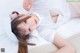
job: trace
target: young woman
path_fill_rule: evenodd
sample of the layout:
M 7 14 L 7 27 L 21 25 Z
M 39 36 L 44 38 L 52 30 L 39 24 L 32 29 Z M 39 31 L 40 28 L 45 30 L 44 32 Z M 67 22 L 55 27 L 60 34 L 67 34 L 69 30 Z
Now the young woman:
M 52 0 L 46 0 L 48 1 L 44 0 L 24 0 L 23 5 L 24 9 L 28 11 L 29 12 L 36 12 L 33 14 L 37 15 L 37 16 L 39 19 L 39 25 L 37 27 L 38 32 L 40 36 L 49 41 L 56 45 L 56 46 L 60 49 L 52 53 L 76 53 L 75 50 L 75 49 L 69 42 L 65 40 L 61 37 L 60 36 L 57 32 L 56 34 L 56 29 L 58 28 L 65 23 L 67 23 L 69 20 L 71 16 L 70 17 L 70 12 L 68 4 L 64 1 L 66 0 L 54 0 L 56 1 Z M 53 19 L 54 18 L 52 23 L 51 15 Z
M 11 23 L 12 25 L 11 24 L 12 28 L 12 32 L 15 34 L 19 41 L 19 46 L 18 53 L 28 53 L 28 52 L 27 43 L 28 45 L 27 39 L 29 38 L 29 34 L 33 31 L 34 31 L 37 26 L 38 22 L 39 22 L 38 18 L 35 14 L 29 15 L 31 16 L 27 16 L 25 15 L 21 14 L 17 16 L 19 16 L 19 19 L 18 17 L 14 19 Z M 59 48 L 59 50 L 52 53 L 75 53 L 75 50 L 71 44 L 62 38 L 57 34 L 55 34 L 54 40 L 51 40 L 55 42 L 54 43 L 52 42 L 54 44 Z M 50 34 L 49 36 L 51 36 Z M 31 21 L 32 21 L 32 22 L 31 23 Z
M 70 16 L 69 17 L 70 13 L 68 13 L 67 9 L 69 8 L 65 8 L 68 6 L 65 7 L 65 3 L 63 6 L 64 1 L 63 3 L 61 0 L 52 1 L 54 0 L 46 0 L 48 1 L 44 0 L 39 0 L 41 1 L 33 0 L 35 1 L 28 0 L 24 0 L 23 6 L 25 10 L 29 11 L 34 10 L 31 12 L 36 12 L 30 15 L 32 17 L 28 19 L 21 24 L 20 22 L 17 26 L 16 25 L 17 29 L 21 30 L 18 32 L 21 32 L 19 33 L 23 35 L 21 36 L 25 35 L 29 35 L 28 34 L 32 32 L 30 31 L 34 31 L 34 30 L 37 26 L 37 30 L 40 36 L 49 41 L 56 45 L 56 46 L 60 49 L 52 53 L 75 53 L 75 49 L 74 48 L 69 42 L 65 40 L 61 37 L 60 36 L 57 32 L 56 34 L 56 28 L 60 27 L 60 26 L 69 20 Z M 55 18 L 57 18 L 56 21 L 56 23 L 53 23 L 51 19 L 50 12 L 53 11 L 54 13 L 54 9 L 58 9 L 56 10 L 59 11 L 59 12 L 55 14 Z M 23 50 L 22 48 L 23 47 L 24 49 L 24 44 L 20 46 L 22 46 L 20 49 L 19 47 L 19 52 L 22 53 L 28 53 L 26 52 L 25 52 L 27 48 Z M 21 19 L 28 17 L 25 15 L 20 15 L 20 20 L 23 20 Z M 39 21 L 39 25 L 38 23 Z M 22 50 L 20 50 L 21 48 Z
M 36 29 L 37 25 L 39 20 L 38 20 L 36 15 L 32 14 L 29 15 L 31 16 L 27 16 L 23 14 L 19 14 L 19 13 L 15 11 L 11 13 L 13 14 L 10 15 L 11 19 L 11 25 L 12 31 L 15 35 L 19 41 L 19 46 L 18 53 L 28 53 L 28 49 L 27 45 L 35 45 L 37 43 L 36 40 L 37 39 L 38 41 L 38 37 L 37 34 L 38 36 Z M 33 41 L 34 41 L 34 42 L 33 43 Z

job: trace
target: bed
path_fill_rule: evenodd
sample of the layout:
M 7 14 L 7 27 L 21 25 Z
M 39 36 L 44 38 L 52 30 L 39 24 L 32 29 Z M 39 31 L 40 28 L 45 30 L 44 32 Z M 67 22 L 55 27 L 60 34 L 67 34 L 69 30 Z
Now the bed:
M 9 14 L 14 10 L 16 10 L 20 12 L 21 13 L 26 13 L 23 8 L 24 7 L 21 7 L 22 2 L 21 4 L 22 0 L 21 1 L 15 0 L 16 1 L 12 0 L 8 0 L 10 1 L 4 0 L 3 0 L 0 2 L 0 6 L 3 6 L 1 7 L 0 8 L 0 49 L 3 48 L 5 49 L 5 53 L 17 53 L 18 47 L 17 39 L 16 38 L 12 32 L 11 33 L 10 21 Z M 68 22 L 68 23 L 61 27 L 56 31 L 60 34 L 61 34 L 61 36 L 65 39 L 66 39 L 71 42 L 72 42 L 72 43 L 76 48 L 78 51 L 78 53 L 80 53 L 80 47 L 79 49 L 80 45 L 79 47 L 80 41 L 77 40 L 80 40 L 80 27 L 79 29 L 80 25 L 80 18 L 75 18 L 77 19 L 73 19 Z M 39 38 L 39 43 L 35 46 L 28 46 L 29 48 L 29 53 L 51 53 L 56 50 L 57 50 L 56 46 L 47 41 L 40 37 Z M 15 2 L 18 3 L 16 6 Z M 16 7 L 18 8 L 15 8 Z M 79 42 L 76 42 L 77 41 Z

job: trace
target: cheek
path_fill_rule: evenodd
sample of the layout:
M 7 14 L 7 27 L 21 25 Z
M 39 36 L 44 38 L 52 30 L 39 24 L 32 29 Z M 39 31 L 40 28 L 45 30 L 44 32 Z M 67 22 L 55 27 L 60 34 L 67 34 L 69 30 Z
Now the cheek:
M 22 29 L 20 29 L 18 30 L 21 35 L 25 35 L 26 31 Z
M 36 25 L 32 26 L 30 26 L 31 31 L 34 31 L 36 29 Z

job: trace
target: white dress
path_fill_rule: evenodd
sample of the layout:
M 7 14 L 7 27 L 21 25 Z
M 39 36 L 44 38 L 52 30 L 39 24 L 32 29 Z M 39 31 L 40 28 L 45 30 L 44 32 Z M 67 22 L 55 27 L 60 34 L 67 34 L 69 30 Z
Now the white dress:
M 34 12 L 37 16 L 38 14 L 38 16 L 40 20 L 40 22 L 37 28 L 39 35 L 45 39 L 51 42 L 53 42 L 54 36 L 56 32 L 56 28 L 57 29 L 65 23 L 67 23 L 71 17 L 70 10 L 68 4 L 63 0 L 54 0 L 56 1 L 52 0 L 33 0 L 33 6 L 30 12 L 28 13 Z M 51 18 L 50 13 L 51 11 L 59 13 L 59 15 L 56 23 L 53 23 Z

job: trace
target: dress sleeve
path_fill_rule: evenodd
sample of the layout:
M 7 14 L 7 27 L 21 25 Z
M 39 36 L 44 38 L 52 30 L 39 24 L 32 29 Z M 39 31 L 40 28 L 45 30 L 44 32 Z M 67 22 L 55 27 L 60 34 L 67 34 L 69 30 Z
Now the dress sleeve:
M 54 6 L 50 9 L 54 12 L 57 12 L 59 15 L 56 23 L 56 27 L 58 27 L 65 23 L 66 23 L 70 20 L 71 16 L 71 12 L 68 4 L 65 0 L 56 0 L 52 2 L 50 2 L 51 4 L 50 5 Z M 52 3 L 53 3 L 53 4 L 52 5 Z
M 30 34 L 28 41 L 27 39 L 28 43 L 32 43 L 37 44 L 39 39 L 39 35 L 37 30 L 36 29 L 31 33 Z

